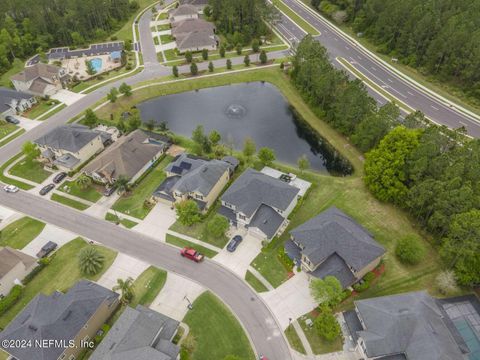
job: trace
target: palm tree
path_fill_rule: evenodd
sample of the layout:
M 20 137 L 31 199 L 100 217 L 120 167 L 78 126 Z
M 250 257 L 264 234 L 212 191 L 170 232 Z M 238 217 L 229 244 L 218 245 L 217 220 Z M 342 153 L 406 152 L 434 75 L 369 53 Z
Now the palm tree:
M 121 279 L 117 279 L 117 285 L 115 285 L 111 290 L 116 291 L 120 290 L 121 294 L 121 299 L 122 303 L 127 304 L 133 299 L 134 295 L 134 291 L 133 278 L 129 277 L 125 280 Z
M 81 189 L 85 190 L 86 189 L 90 186 L 92 182 L 91 178 L 84 174 L 82 174 L 77 178 L 75 182 L 80 188 Z
M 120 194 L 121 193 L 126 192 L 128 191 L 130 186 L 128 178 L 122 175 L 118 177 L 114 184 L 114 186 Z
M 78 255 L 80 271 L 82 272 L 82 274 L 91 276 L 96 274 L 102 269 L 104 262 L 104 256 L 98 252 L 96 248 L 92 246 L 89 246 L 82 249 Z

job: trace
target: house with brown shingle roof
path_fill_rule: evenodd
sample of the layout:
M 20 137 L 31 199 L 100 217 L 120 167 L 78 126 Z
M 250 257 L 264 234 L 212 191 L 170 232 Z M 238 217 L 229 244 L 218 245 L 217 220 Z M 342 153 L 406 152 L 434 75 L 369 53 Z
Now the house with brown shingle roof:
M 30 273 L 37 264 L 37 259 L 20 251 L 9 247 L 0 247 L 0 296 L 6 296 L 14 285 L 20 284 L 24 277 Z
M 189 4 L 179 5 L 176 9 L 171 10 L 169 13 L 169 19 L 172 23 L 181 21 L 189 19 L 198 19 L 199 16 L 197 7 L 194 6 Z
M 68 81 L 69 77 L 64 68 L 42 63 L 38 63 L 29 67 L 25 67 L 23 71 L 14 75 L 10 78 L 16 90 L 43 97 L 46 96 L 50 96 L 54 94 L 59 90 L 63 88 Z
M 216 50 L 218 43 L 215 33 L 215 27 L 213 23 L 200 19 L 189 19 L 178 22 L 172 24 L 172 35 L 175 39 L 177 43 L 177 47 L 180 53 L 183 53 L 187 51 L 200 51 L 204 49 L 211 50 Z

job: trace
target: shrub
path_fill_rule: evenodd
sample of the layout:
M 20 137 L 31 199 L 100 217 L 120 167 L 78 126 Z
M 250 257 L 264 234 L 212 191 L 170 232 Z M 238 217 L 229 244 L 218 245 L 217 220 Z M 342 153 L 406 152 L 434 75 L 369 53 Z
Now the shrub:
M 94 275 L 98 273 L 102 269 L 104 262 L 104 257 L 95 247 L 91 246 L 87 246 L 80 251 L 78 256 L 80 271 L 81 269 L 82 274 L 89 275 Z
M 413 236 L 406 236 L 398 241 L 397 245 L 395 249 L 395 253 L 397 257 L 402 263 L 410 265 L 415 265 L 421 262 L 425 255 L 425 248 L 418 238 Z
M 30 273 L 26 275 L 22 281 L 23 284 L 25 285 L 29 283 L 42 269 L 46 267 L 46 265 L 41 263 L 39 263 Z
M 372 272 L 368 272 L 359 283 L 353 285 L 354 290 L 358 292 L 362 292 L 368 289 L 375 278 L 375 274 Z
M 12 307 L 19 299 L 22 294 L 23 290 L 22 286 L 18 285 L 14 285 L 16 286 L 13 286 L 8 295 L 7 295 L 2 299 L 0 301 L 0 315 L 2 315 Z
M 340 326 L 337 321 L 330 308 L 326 306 L 322 306 L 320 315 L 314 320 L 314 325 L 320 337 L 321 337 L 330 342 L 331 342 L 341 335 L 341 331 Z
M 293 261 L 287 254 L 284 247 L 282 247 L 282 246 L 278 248 L 278 252 L 277 256 L 280 261 L 287 271 L 291 271 L 293 269 L 294 263 Z

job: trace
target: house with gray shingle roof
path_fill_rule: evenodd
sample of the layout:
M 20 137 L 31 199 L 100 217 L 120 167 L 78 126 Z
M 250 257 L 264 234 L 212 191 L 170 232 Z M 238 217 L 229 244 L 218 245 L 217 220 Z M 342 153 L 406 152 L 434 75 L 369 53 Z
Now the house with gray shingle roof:
M 195 6 L 199 12 L 200 11 L 203 10 L 208 4 L 208 0 L 179 0 L 179 4 L 182 5 L 189 4 Z
M 175 38 L 179 52 L 182 53 L 188 51 L 200 51 L 204 49 L 210 50 L 214 50 L 217 48 L 218 44 L 217 38 L 215 34 L 215 26 L 213 23 L 200 19 L 187 19 L 185 20 L 179 21 L 172 23 L 172 36 Z
M 172 9 L 169 13 L 169 19 L 171 23 L 173 23 L 189 19 L 198 19 L 199 16 L 197 7 L 193 5 L 189 4 L 183 4 L 174 9 Z
M 21 72 L 16 74 L 10 78 L 16 90 L 43 97 L 52 95 L 63 88 L 65 84 L 69 81 L 69 76 L 64 68 L 58 67 L 53 65 L 38 63 L 32 66 L 26 67 Z
M 389 360 L 468 360 L 468 349 L 463 342 L 450 318 L 437 300 L 423 291 L 421 291 L 355 301 L 355 310 L 344 313 L 347 326 L 355 342 L 368 359 Z
M 31 342 L 31 346 L 21 347 L 4 347 L 0 345 L 5 351 L 18 360 L 42 360 L 73 359 L 85 349 L 80 346 L 80 342 L 92 339 L 100 327 L 111 315 L 118 305 L 118 294 L 95 283 L 85 280 L 80 280 L 66 293 L 55 291 L 50 295 L 38 294 L 10 323 L 0 334 L 0 340 L 15 340 Z M 43 343 L 46 341 L 55 341 L 55 344 Z
M 270 240 L 284 230 L 288 224 L 287 218 L 296 205 L 299 197 L 299 189 L 279 179 L 267 175 L 253 169 L 249 168 L 228 188 L 221 198 L 222 205 L 218 213 L 228 218 L 232 226 L 242 227 L 246 228 L 250 234 L 262 240 L 266 239 Z
M 373 236 L 363 227 L 350 217 L 335 207 L 332 207 L 309 220 L 305 223 L 290 231 L 291 239 L 285 243 L 285 247 L 287 254 L 308 273 L 315 277 L 322 278 L 330 275 L 336 277 L 345 289 L 359 280 L 368 272 L 374 269 L 379 263 L 385 252 L 384 248 L 374 240 Z
M 177 360 L 180 348 L 171 342 L 176 333 L 179 322 L 164 315 L 139 305 L 135 309 L 127 307 L 91 356 L 89 360 Z
M 0 118 L 5 118 L 6 116 L 10 116 L 23 113 L 23 112 L 28 110 L 37 103 L 35 96 L 27 93 L 13 90 L 8 88 L 0 87 Z

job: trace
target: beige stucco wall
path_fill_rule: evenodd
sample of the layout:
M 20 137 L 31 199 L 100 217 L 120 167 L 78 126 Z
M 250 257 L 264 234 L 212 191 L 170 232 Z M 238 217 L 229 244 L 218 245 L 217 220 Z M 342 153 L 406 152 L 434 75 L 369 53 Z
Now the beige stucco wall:
M 18 279 L 20 282 L 28 274 L 30 273 L 37 264 L 35 263 L 29 267 L 25 267 L 25 265 L 20 261 L 15 267 L 8 272 L 5 276 L 0 279 L 0 295 L 7 295 L 15 284 L 14 281 Z
M 178 48 L 179 53 L 185 53 L 186 51 L 195 52 L 201 51 L 204 49 L 206 49 L 210 51 L 213 51 L 217 49 L 217 46 L 212 44 L 211 46 L 189 47 L 191 48 Z

